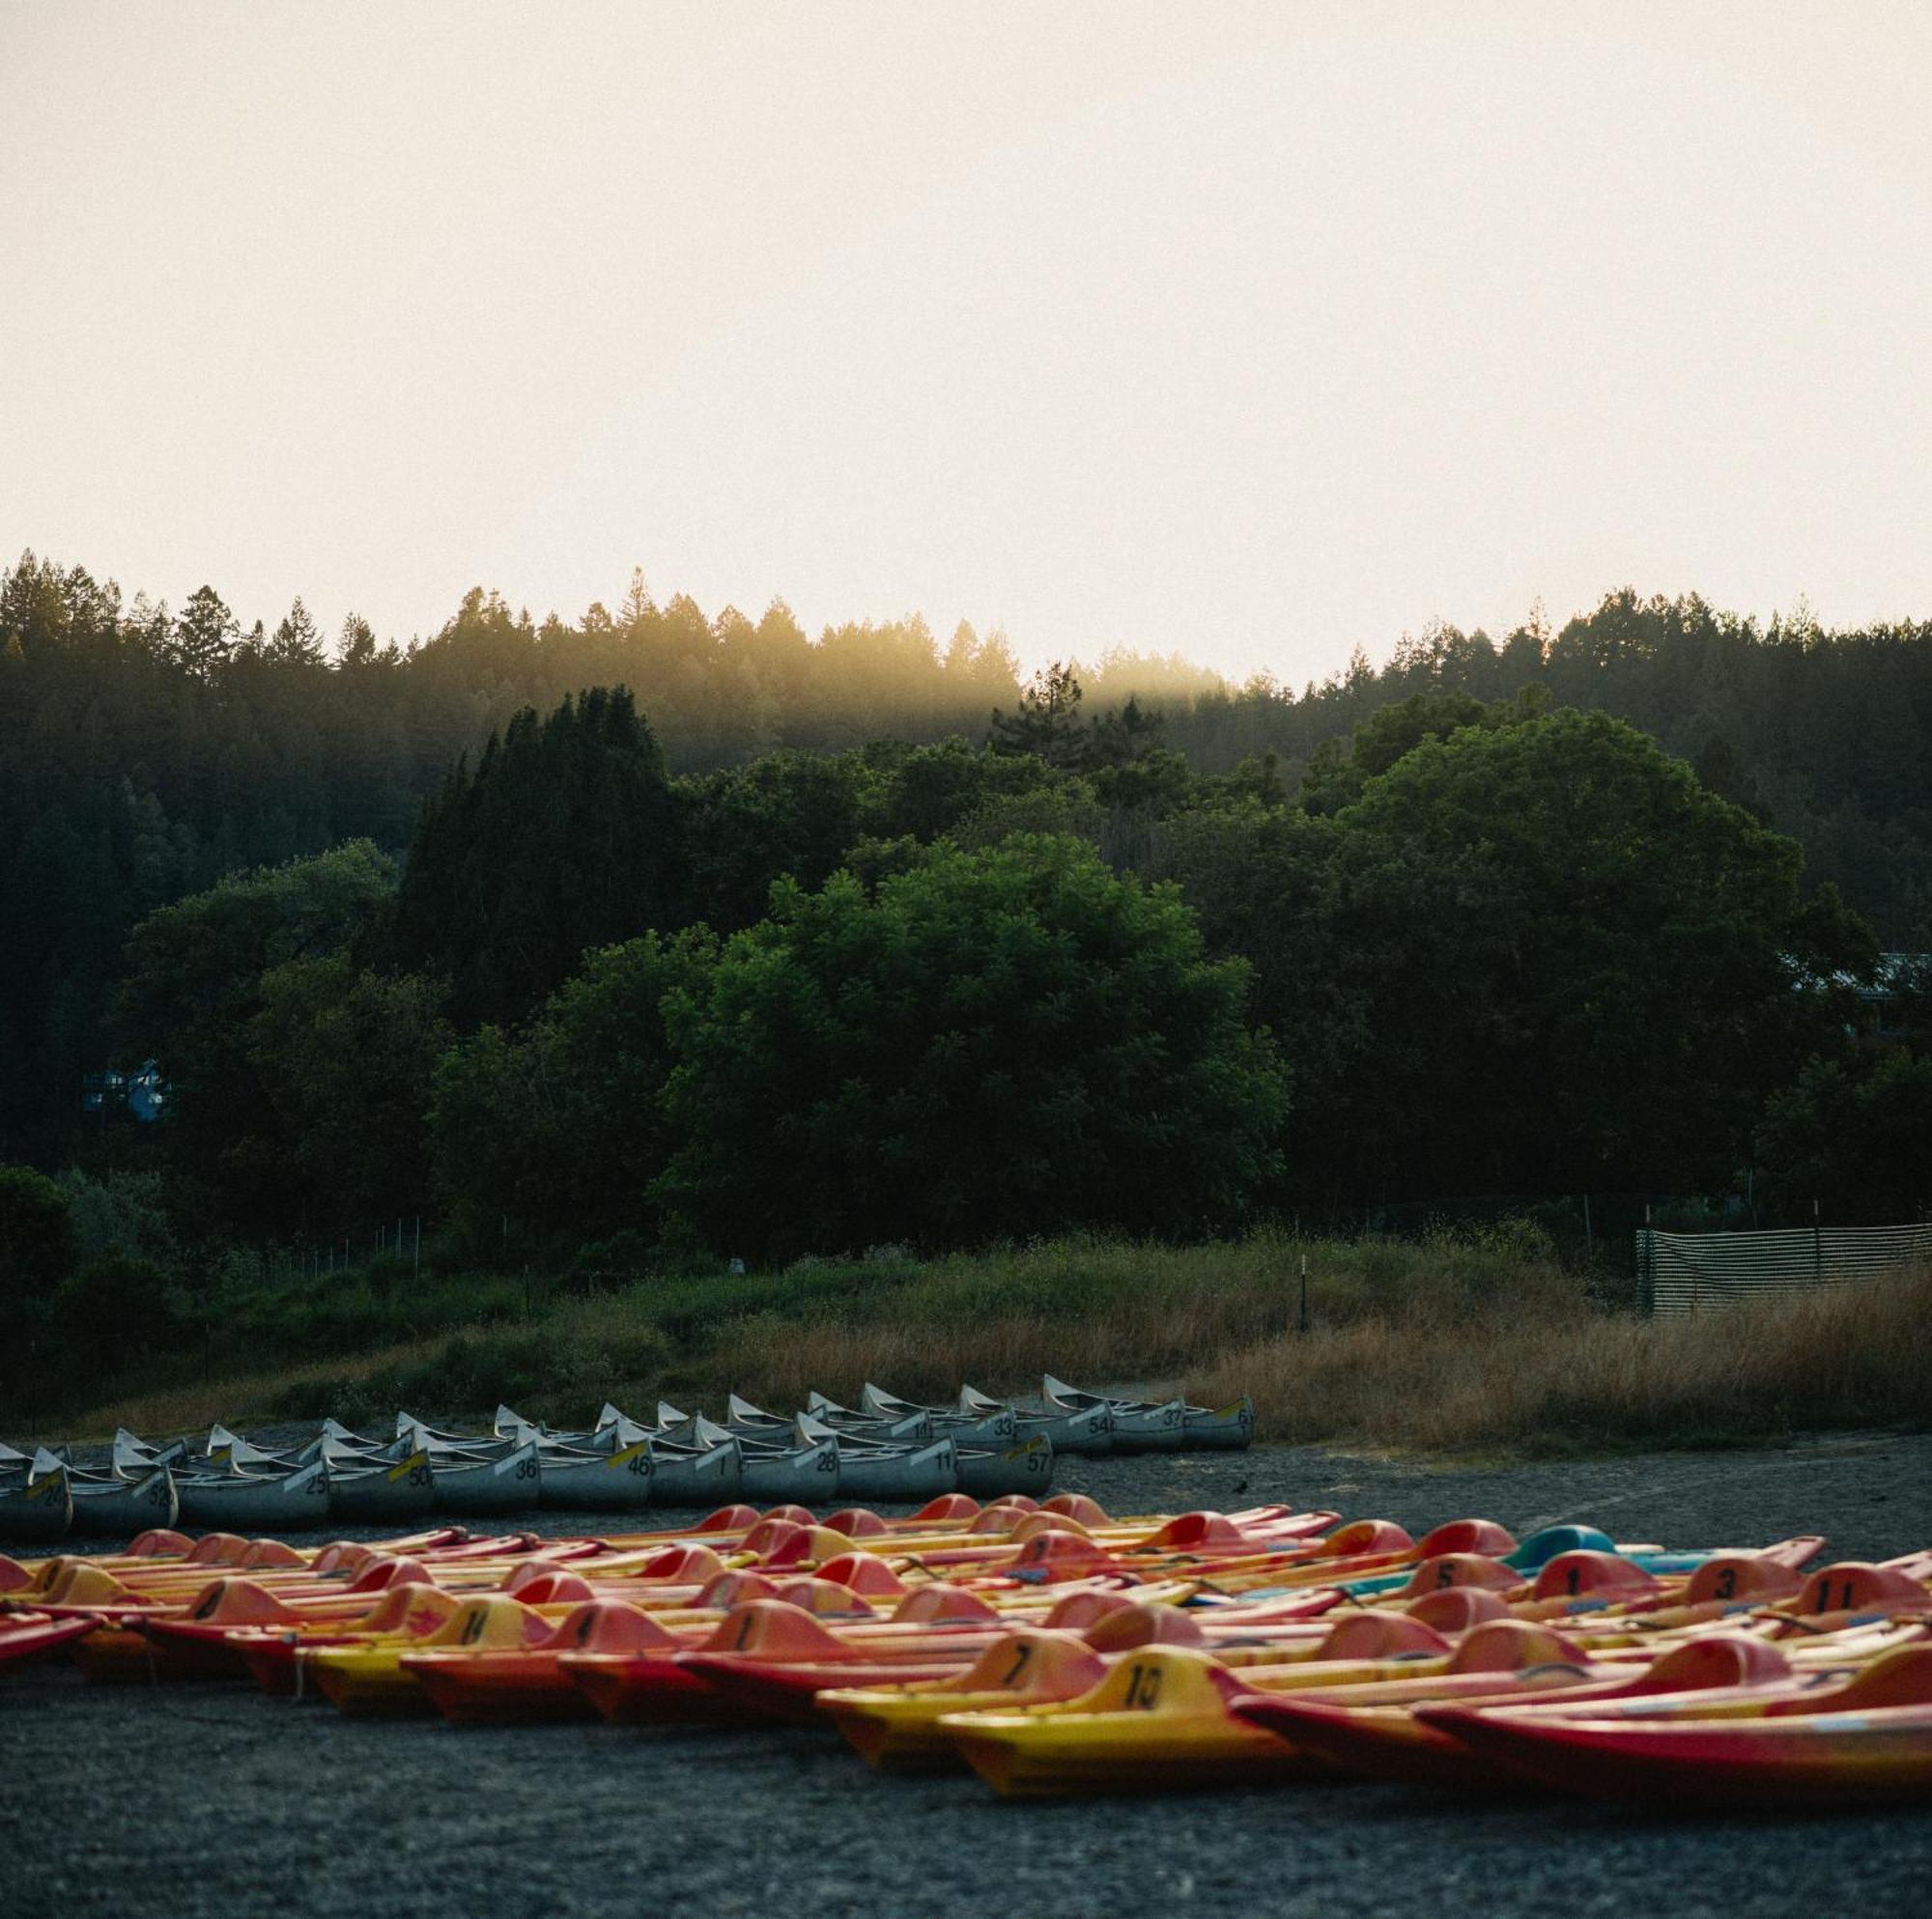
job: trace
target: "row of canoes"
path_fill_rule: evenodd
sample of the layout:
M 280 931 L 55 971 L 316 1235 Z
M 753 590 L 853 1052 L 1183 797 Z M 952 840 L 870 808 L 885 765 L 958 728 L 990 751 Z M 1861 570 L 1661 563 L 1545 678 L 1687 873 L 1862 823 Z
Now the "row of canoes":
M 1805 1569 L 1823 1543 L 1815 1535 L 1763 1546 L 1669 1552 L 1565 1525 L 1518 1540 L 1492 1521 L 1455 1521 L 1416 1540 L 1394 1523 L 1286 1509 L 1116 1520 L 1080 1496 L 979 1504 L 956 1493 L 896 1521 L 855 1507 L 819 1523 L 803 1510 L 722 1509 L 689 1531 L 595 1538 L 474 1538 L 457 1528 L 305 1553 L 279 1541 L 151 1532 L 116 1557 L 0 1562 L 0 1668 L 65 1651 L 92 1680 L 237 1678 L 355 1714 L 440 1713 L 455 1725 L 600 1717 L 617 1723 L 831 1723 L 880 1771 L 969 1766 L 1005 1794 L 1137 1792 L 1372 1778 L 1491 1796 L 1540 1789 L 1686 1804 L 1830 1806 L 1932 1801 L 1932 1553 Z
M 196 1451 L 184 1439 L 159 1447 L 122 1431 L 102 1468 L 84 1470 L 63 1453 L 0 1449 L 0 1540 L 44 1545 L 76 1531 L 122 1538 L 149 1526 L 291 1532 L 335 1523 L 402 1525 L 436 1513 L 497 1518 L 544 1508 L 599 1512 L 710 1507 L 734 1500 L 832 1506 L 847 1500 L 913 1504 L 959 1491 L 980 1498 L 1049 1492 L 1057 1453 L 1245 1446 L 1253 1436 L 1253 1406 L 1246 1400 L 1219 1409 L 1113 1398 L 1082 1392 L 1047 1376 L 1037 1404 L 1000 1400 L 964 1387 L 954 1406 L 924 1407 L 867 1386 L 856 1409 L 813 1393 L 808 1411 L 781 1418 L 732 1395 L 723 1425 L 661 1402 L 654 1423 L 639 1423 L 608 1402 L 589 1429 L 554 1430 L 500 1405 L 489 1433 L 457 1432 L 399 1412 L 391 1438 L 366 1438 L 332 1419 L 294 1449 L 259 1446 L 218 1425 Z

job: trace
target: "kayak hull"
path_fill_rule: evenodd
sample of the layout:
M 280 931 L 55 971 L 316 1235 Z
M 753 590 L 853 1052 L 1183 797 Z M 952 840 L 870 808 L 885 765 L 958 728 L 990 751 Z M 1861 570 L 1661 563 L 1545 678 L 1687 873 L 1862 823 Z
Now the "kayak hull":
M 1436 1722 L 1480 1754 L 1535 1781 L 1567 1792 L 1689 1808 L 1767 1809 L 1837 1808 L 1922 1801 L 1932 1793 L 1932 1707 L 1919 1706 L 1782 1718 L 1642 1723 L 1581 1719 L 1539 1723 L 1475 1712 L 1435 1714 Z

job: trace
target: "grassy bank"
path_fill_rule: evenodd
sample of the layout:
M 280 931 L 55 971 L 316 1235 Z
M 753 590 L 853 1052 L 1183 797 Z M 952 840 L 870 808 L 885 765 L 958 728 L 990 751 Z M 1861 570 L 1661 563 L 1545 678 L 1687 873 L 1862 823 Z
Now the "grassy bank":
M 610 1293 L 567 1297 L 501 1279 L 416 1287 L 398 1273 L 239 1297 L 192 1365 L 157 1366 L 59 1421 L 69 1432 L 322 1415 L 375 1423 L 402 1403 L 430 1415 L 470 1419 L 504 1397 L 534 1416 L 581 1424 L 606 1396 L 645 1412 L 659 1396 L 716 1407 L 728 1388 L 779 1409 L 798 1405 L 812 1387 L 850 1399 L 867 1378 L 913 1397 L 949 1398 L 963 1379 L 993 1391 L 1031 1389 L 1042 1367 L 1084 1382 L 1138 1382 L 1215 1404 L 1251 1392 L 1264 1437 L 1458 1454 L 1747 1442 L 1804 1428 L 1923 1422 L 1932 1412 L 1932 1271 L 1818 1297 L 1690 1320 L 1646 1322 L 1622 1310 L 1619 1286 L 1564 1270 L 1533 1229 L 1508 1228 L 1425 1241 L 1302 1242 L 1283 1235 L 1184 1249 L 1071 1240 L 992 1256 L 805 1262 L 780 1273 L 663 1280 Z M 1309 1331 L 1296 1328 L 1302 1257 L 1308 1260 Z

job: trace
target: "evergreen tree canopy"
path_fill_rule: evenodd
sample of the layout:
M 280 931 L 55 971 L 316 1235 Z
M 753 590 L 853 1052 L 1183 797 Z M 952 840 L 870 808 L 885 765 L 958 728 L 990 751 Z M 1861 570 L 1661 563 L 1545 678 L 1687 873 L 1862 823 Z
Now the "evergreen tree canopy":
M 655 738 L 622 687 L 568 697 L 545 720 L 527 708 L 487 745 L 473 771 L 460 760 L 438 798 L 426 807 L 409 857 L 386 941 L 389 957 L 406 970 L 430 972 L 450 980 L 452 1013 L 461 1024 L 520 1019 L 576 970 L 587 950 L 673 921 L 682 878 L 677 810 Z

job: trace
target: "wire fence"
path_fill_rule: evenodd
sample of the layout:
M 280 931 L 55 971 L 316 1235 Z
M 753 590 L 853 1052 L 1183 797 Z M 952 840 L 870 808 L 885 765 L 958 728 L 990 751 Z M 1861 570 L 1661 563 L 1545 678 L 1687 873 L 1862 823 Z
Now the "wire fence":
M 1653 1315 L 1665 1316 L 1726 1309 L 1743 1301 L 1805 1292 L 1876 1279 L 1932 1260 L 1932 1222 L 1885 1227 L 1803 1228 L 1786 1230 L 1684 1233 L 1646 1229 L 1637 1234 L 1637 1278 L 1641 1306 Z

